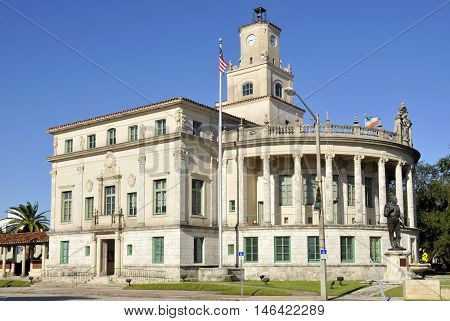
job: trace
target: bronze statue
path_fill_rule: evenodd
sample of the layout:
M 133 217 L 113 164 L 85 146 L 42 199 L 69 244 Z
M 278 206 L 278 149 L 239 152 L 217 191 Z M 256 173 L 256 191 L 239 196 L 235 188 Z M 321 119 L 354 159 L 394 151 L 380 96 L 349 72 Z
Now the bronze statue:
M 397 198 L 393 195 L 385 206 L 384 211 L 384 215 L 387 219 L 387 223 L 389 234 L 390 242 L 392 248 L 388 250 L 406 250 L 402 247 L 400 245 L 401 236 L 400 231 L 400 227 L 405 225 L 404 224 L 402 219 L 402 215 L 399 207 L 397 204 Z

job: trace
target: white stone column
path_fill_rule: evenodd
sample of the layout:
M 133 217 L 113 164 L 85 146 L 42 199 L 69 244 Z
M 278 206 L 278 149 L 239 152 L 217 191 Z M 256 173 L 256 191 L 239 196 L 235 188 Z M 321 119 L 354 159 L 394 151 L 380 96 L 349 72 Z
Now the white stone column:
M 366 173 L 365 175 L 365 170 L 364 166 L 360 166 L 362 167 L 361 172 L 361 183 L 362 181 L 361 188 L 362 205 L 363 219 L 363 224 L 368 224 L 368 218 L 366 204 L 365 196 L 366 194 L 365 189 L 366 191 L 365 181 Z
M 303 223 L 303 213 L 302 209 L 303 203 L 303 190 L 302 171 L 301 162 L 303 155 L 300 153 L 293 153 L 294 165 L 294 184 L 293 188 L 294 208 L 294 225 L 298 225 Z
M 270 173 L 270 155 L 264 155 L 260 157 L 263 161 L 263 167 L 264 189 L 264 225 L 271 225 L 271 194 Z
M 173 153 L 175 161 L 175 169 L 174 206 L 174 224 L 186 224 L 188 221 L 186 210 L 187 204 L 186 205 L 187 182 L 187 175 L 188 171 L 187 164 L 188 152 L 185 148 L 180 148 Z
M 27 246 L 23 245 L 22 250 L 22 256 L 21 273 L 21 277 L 24 277 L 26 274 L 26 268 L 25 270 L 26 264 L 26 247 Z
M 356 214 L 354 223 L 357 224 L 363 224 L 363 208 L 362 185 L 362 180 L 361 165 L 362 159 L 365 157 L 362 155 L 355 155 L 354 158 L 354 168 L 355 190 L 355 206 Z
M 385 157 L 381 157 L 378 162 L 378 173 L 379 205 L 379 224 L 385 225 L 387 223 L 387 219 L 384 215 L 384 208 L 386 204 L 387 201 L 386 196 L 386 174 L 385 165 L 388 160 L 389 159 Z
M 98 215 L 104 215 L 103 201 L 103 179 L 101 178 L 97 178 L 98 182 L 97 201 L 97 205 Z
M 221 203 L 222 209 L 222 223 L 223 227 L 227 226 L 228 224 L 228 219 L 227 221 L 228 215 L 228 209 L 227 205 L 228 201 L 227 194 L 227 166 L 228 160 L 224 159 L 223 158 L 222 165 L 222 205 Z
M 97 255 L 97 239 L 95 235 L 93 234 L 91 239 L 90 248 L 91 254 L 90 252 L 91 258 L 91 269 L 92 273 L 96 273 Z
M 218 207 L 217 201 L 218 203 L 217 194 L 217 185 L 218 163 L 218 159 L 213 157 L 211 157 L 211 162 L 210 175 L 211 179 L 210 186 L 210 194 L 208 202 L 209 203 L 211 219 L 211 226 L 217 226 L 218 224 L 218 215 L 217 211 Z
M 333 168 L 333 164 L 334 154 L 326 154 L 325 157 L 325 208 L 325 224 L 333 224 Z
M 404 216 L 404 210 L 403 189 L 403 182 L 402 171 L 402 167 L 405 163 L 404 161 L 400 160 L 397 163 L 395 171 L 395 179 L 396 193 L 397 203 L 400 209 L 400 211 Z
M 82 228 L 83 214 L 83 185 L 84 167 L 85 166 L 81 165 L 77 167 L 77 172 L 78 174 L 76 180 L 76 187 L 75 187 L 77 192 L 76 197 L 76 215 L 73 216 L 73 218 L 76 223 L 76 228 L 79 230 L 83 229 Z
M 408 226 L 414 228 L 416 227 L 415 216 L 415 209 L 414 188 L 414 169 L 413 165 L 409 165 L 408 169 L 407 178 L 407 195 L 408 217 Z
M 41 246 L 41 275 L 44 276 L 45 276 L 46 267 L 47 255 L 47 246 L 44 242 Z
M 348 178 L 346 165 L 343 165 L 341 169 L 342 189 L 342 193 L 343 211 L 342 215 L 343 215 L 342 223 L 345 224 L 349 224 L 349 222 L 347 222 L 348 216 Z
M 50 227 L 51 231 L 55 231 L 55 224 L 57 212 L 56 191 L 56 186 L 57 170 L 53 168 L 50 172 L 51 178 L 51 206 L 50 223 Z
M 246 225 L 247 223 L 247 176 L 245 162 L 245 157 L 240 155 L 237 159 L 238 170 L 239 176 L 239 193 L 238 191 L 239 197 L 239 225 Z
M 34 268 L 33 264 L 34 250 L 34 245 L 30 245 L 29 248 L 30 265 L 30 275 L 31 273 L 32 272 Z
M 146 203 L 145 199 L 146 183 L 146 156 L 141 154 L 138 158 L 139 169 L 138 170 L 138 179 L 137 202 L 137 221 L 138 225 L 144 226 L 145 224 Z
M 12 261 L 10 269 L 10 275 L 13 276 L 15 275 L 15 266 L 17 257 L 16 252 L 17 250 L 16 246 L 12 246 Z
M 98 278 L 101 274 L 102 255 L 102 241 L 101 239 L 97 239 L 97 243 L 96 258 L 96 275 Z
M 3 247 L 2 248 L 2 272 L 1 276 L 4 277 L 6 277 L 6 265 L 7 251 L 7 247 L 5 246 Z
M 115 234 L 115 250 L 114 267 L 115 271 L 114 272 L 115 275 L 121 275 L 121 263 L 122 255 L 121 236 L 120 232 L 116 231 Z

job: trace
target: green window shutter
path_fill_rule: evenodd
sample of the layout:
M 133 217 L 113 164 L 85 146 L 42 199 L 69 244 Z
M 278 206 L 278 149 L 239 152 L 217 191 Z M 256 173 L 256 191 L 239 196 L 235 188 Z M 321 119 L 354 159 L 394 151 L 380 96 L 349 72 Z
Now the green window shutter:
M 132 244 L 128 244 L 127 247 L 127 256 L 131 256 L 133 252 L 133 248 Z
M 85 246 L 85 256 L 88 256 L 86 257 L 90 256 L 90 246 Z
M 228 255 L 233 255 L 235 254 L 234 245 L 235 244 L 228 244 Z
M 290 262 L 290 256 L 291 258 L 290 251 L 290 237 L 275 237 L 274 240 L 274 258 L 275 262 Z
M 245 238 L 244 239 L 244 261 L 247 262 L 258 262 L 258 238 L 256 237 L 247 237 Z
M 355 261 L 355 243 L 354 237 L 348 236 L 344 236 L 340 238 L 341 242 L 341 262 L 344 263 L 354 263 Z
M 69 242 L 67 241 L 61 241 L 60 244 L 60 263 L 63 264 L 68 264 L 69 260 Z
M 371 260 L 375 263 L 381 263 L 381 238 L 379 237 L 370 237 L 370 256 Z
M 308 249 L 307 247 L 308 255 L 308 262 L 311 263 L 315 263 L 320 261 L 319 241 L 319 237 L 317 236 L 308 236 L 307 239 Z
M 204 238 L 200 237 L 195 237 L 194 240 L 194 263 L 203 263 L 203 248 Z
M 164 237 L 153 237 L 152 246 L 153 244 L 152 263 L 155 264 L 163 264 L 164 262 Z

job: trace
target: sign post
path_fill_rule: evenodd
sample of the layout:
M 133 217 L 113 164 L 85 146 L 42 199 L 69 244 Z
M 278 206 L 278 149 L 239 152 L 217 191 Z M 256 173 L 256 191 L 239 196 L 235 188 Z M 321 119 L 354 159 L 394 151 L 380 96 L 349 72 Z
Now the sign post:
M 243 274 L 243 263 L 244 253 L 243 251 L 239 251 L 238 254 L 240 261 L 240 295 L 242 296 L 244 295 L 244 291 Z

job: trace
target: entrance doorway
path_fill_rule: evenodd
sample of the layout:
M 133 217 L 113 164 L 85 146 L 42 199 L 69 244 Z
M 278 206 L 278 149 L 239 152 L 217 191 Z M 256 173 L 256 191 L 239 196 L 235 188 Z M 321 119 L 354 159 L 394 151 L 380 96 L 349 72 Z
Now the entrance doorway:
M 101 268 L 101 273 L 104 275 L 114 275 L 115 257 L 115 240 L 112 239 L 102 240 L 102 252 L 101 259 L 102 257 L 101 263 L 102 261 Z

